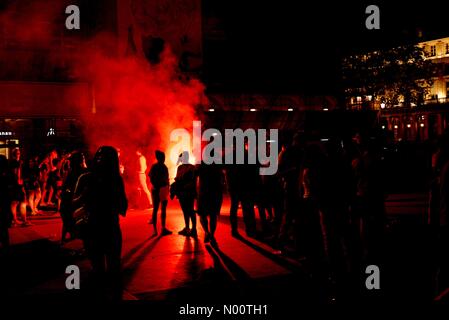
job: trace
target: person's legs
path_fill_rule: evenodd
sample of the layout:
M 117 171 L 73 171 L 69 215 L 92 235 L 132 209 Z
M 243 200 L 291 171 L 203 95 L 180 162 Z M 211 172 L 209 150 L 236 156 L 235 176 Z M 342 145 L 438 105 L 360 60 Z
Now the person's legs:
M 192 222 L 191 234 L 192 236 L 196 236 L 197 234 L 196 227 L 197 229 L 197 220 L 196 215 L 194 209 L 194 198 L 192 197 L 190 198 L 189 199 L 188 205 L 189 207 L 189 212 L 190 218 Z
M 114 228 L 112 235 L 108 241 L 108 245 L 106 249 L 106 254 L 107 270 L 114 278 L 120 274 L 121 262 L 122 238 L 121 230 L 119 226 Z
M 153 203 L 150 191 L 149 191 L 146 180 L 146 175 L 144 174 L 139 174 L 139 183 L 142 190 L 145 194 L 148 200 L 150 206 L 154 204 Z
M 28 204 L 31 210 L 31 214 L 34 215 L 36 214 L 35 205 L 35 190 L 28 190 Z
M 48 190 L 48 195 L 47 204 L 52 204 L 53 202 L 53 198 L 54 190 L 52 186 L 50 186 Z
M 25 201 L 21 201 L 19 205 L 20 215 L 21 213 L 22 218 L 24 223 L 28 223 L 27 218 L 27 205 Z
M 188 236 L 190 231 L 189 226 L 190 228 L 190 222 L 189 203 L 188 198 L 184 197 L 179 197 L 179 202 L 182 210 L 185 226 L 182 230 L 177 233 L 184 236 Z
M 167 200 L 163 200 L 161 206 L 161 218 L 162 228 L 165 229 L 166 229 L 166 211 L 168 202 Z
M 218 215 L 216 214 L 212 214 L 210 217 L 210 232 L 212 237 L 214 237 L 215 232 L 217 227 L 217 221 Z
M 157 216 L 160 202 L 159 197 L 158 191 L 154 190 L 153 189 L 152 195 L 153 193 L 153 205 L 152 222 L 154 230 L 154 234 L 157 234 Z
M 184 197 L 180 197 L 179 200 L 179 201 L 182 211 L 185 224 L 185 229 L 189 229 L 190 225 L 190 220 L 188 204 L 188 199 Z
M 17 218 L 17 207 L 19 203 L 19 202 L 15 200 L 11 202 L 11 211 L 13 218 L 13 222 L 14 224 L 18 224 L 19 222 Z
M 230 221 L 232 233 L 237 233 L 238 231 L 238 219 L 237 221 L 238 206 L 239 200 L 237 195 L 232 193 L 230 195 L 231 200 L 230 209 Z
M 203 214 L 200 217 L 200 222 L 203 229 L 206 235 L 208 235 L 210 232 L 209 228 L 208 223 L 207 215 Z
M 243 216 L 245 224 L 245 228 L 247 235 L 251 236 L 255 235 L 256 229 L 255 214 L 254 207 L 254 203 L 249 199 L 245 197 L 245 199 L 242 199 L 242 206 Z
M 42 194 L 41 193 L 41 189 L 39 188 L 38 187 L 35 191 L 35 197 L 34 202 L 35 210 L 36 214 L 39 210 L 39 202 L 40 204 Z

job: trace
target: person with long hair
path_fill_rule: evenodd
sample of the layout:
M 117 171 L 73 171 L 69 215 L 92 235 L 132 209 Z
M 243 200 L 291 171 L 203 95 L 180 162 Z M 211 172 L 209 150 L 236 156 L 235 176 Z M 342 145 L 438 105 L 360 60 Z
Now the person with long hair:
M 80 152 L 74 152 L 68 159 L 70 165 L 69 172 L 66 178 L 62 187 L 61 198 L 61 205 L 60 212 L 62 220 L 62 224 L 61 245 L 66 241 L 66 236 L 69 232 L 72 239 L 74 238 L 74 229 L 73 231 L 75 220 L 74 222 L 73 213 L 74 209 L 72 205 L 73 196 L 75 191 L 76 184 L 80 176 L 86 172 L 87 166 L 86 166 L 84 154 Z
M 128 204 L 123 181 L 119 169 L 119 161 L 116 149 L 110 146 L 101 146 L 95 154 L 91 170 L 79 177 L 75 190 L 74 204 L 83 207 L 85 212 L 85 230 L 82 234 L 85 248 L 92 265 L 93 276 L 97 288 L 102 289 L 107 285 L 112 287 L 113 298 L 120 299 L 121 295 L 121 283 L 120 279 L 122 236 L 120 226 L 119 216 L 126 216 Z

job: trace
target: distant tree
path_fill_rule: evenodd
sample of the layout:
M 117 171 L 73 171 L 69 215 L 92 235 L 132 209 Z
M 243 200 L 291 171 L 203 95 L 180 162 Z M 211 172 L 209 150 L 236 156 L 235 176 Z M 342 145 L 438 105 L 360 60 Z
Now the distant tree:
M 425 53 L 423 49 L 417 46 L 411 45 L 407 46 L 402 46 L 390 49 L 374 51 L 366 54 L 350 56 L 344 59 L 342 65 L 342 74 L 346 97 L 350 97 L 361 96 L 361 97 L 372 96 L 372 100 L 390 106 L 401 104 L 405 106 L 411 106 L 412 103 L 419 104 L 423 102 L 423 98 L 428 92 L 433 83 L 432 78 L 435 74 L 436 70 L 436 65 L 429 60 L 425 60 Z

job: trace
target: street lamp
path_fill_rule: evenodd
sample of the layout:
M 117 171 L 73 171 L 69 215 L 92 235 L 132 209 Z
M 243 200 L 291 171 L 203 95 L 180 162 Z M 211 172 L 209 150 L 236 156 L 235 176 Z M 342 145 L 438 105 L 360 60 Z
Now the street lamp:
M 381 109 L 385 109 L 385 105 L 386 107 L 385 103 L 381 103 L 380 105 Z

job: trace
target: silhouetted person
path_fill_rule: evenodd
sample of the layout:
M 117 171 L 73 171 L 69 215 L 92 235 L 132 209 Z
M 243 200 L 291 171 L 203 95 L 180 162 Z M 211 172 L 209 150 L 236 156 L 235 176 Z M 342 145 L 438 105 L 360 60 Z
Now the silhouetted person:
M 113 290 L 114 298 L 120 298 L 121 291 L 120 282 L 120 274 L 122 239 L 119 218 L 120 214 L 125 217 L 128 205 L 123 182 L 119 169 L 119 161 L 117 152 L 112 146 L 104 146 L 99 148 L 95 155 L 93 162 L 91 171 L 80 176 L 76 186 L 74 203 L 83 206 L 88 216 L 87 224 L 84 239 L 84 245 L 93 268 L 93 275 L 97 285 L 101 285 L 103 281 L 108 280 L 105 276 L 109 276 L 109 284 L 113 286 Z
M 383 172 L 379 147 L 376 142 L 370 142 L 369 144 L 361 145 L 360 154 L 352 162 L 356 187 L 356 200 L 354 204 L 354 208 L 355 214 L 354 218 L 358 220 L 358 226 L 363 246 L 365 256 L 376 256 L 379 251 L 386 220 L 385 211 L 385 197 L 383 185 Z
M 196 182 L 195 167 L 189 163 L 189 152 L 183 152 L 179 157 L 178 162 L 182 164 L 178 166 L 175 181 L 177 190 L 176 195 L 178 197 L 182 211 L 184 216 L 185 228 L 178 233 L 182 235 L 195 237 L 197 236 L 196 223 L 196 218 L 194 208 L 194 201 L 196 197 Z M 190 229 L 190 220 L 192 223 L 192 229 Z
M 281 180 L 283 187 L 284 209 L 282 218 L 280 222 L 280 226 L 278 230 L 279 234 L 279 241 L 278 245 L 283 246 L 285 245 L 289 237 L 289 233 L 292 229 L 294 220 L 298 217 L 298 213 L 300 204 L 301 193 L 299 180 L 300 178 L 300 168 L 302 161 L 302 149 L 300 143 L 299 137 L 297 134 L 291 144 L 287 144 L 281 151 L 279 155 L 279 167 L 278 174 Z
M 138 168 L 137 172 L 138 180 L 138 187 L 145 195 L 148 201 L 146 208 L 147 206 L 151 207 L 152 205 L 152 201 L 151 194 L 148 188 L 146 175 L 147 165 L 146 159 L 145 157 L 140 150 L 136 150 L 136 155 L 138 159 L 137 168 Z
M 24 171 L 24 183 L 28 199 L 28 204 L 31 210 L 31 215 L 36 215 L 39 213 L 38 209 L 38 205 L 41 199 L 41 192 L 39 180 L 40 171 L 39 171 L 37 159 L 31 158 L 27 166 Z
M 24 183 L 22 173 L 23 166 L 20 149 L 15 148 L 12 153 L 13 158 L 11 160 L 9 165 L 14 177 L 14 184 L 12 188 L 11 210 L 13 217 L 13 223 L 17 226 L 21 224 L 17 218 L 17 207 L 19 207 L 19 211 L 23 221 L 22 225 L 27 226 L 32 225 L 27 221 L 26 202 L 26 196 L 24 187 Z
M 216 245 L 215 233 L 217 225 L 217 219 L 220 213 L 223 197 L 223 182 L 224 178 L 222 168 L 221 166 L 214 164 L 206 165 L 208 164 L 201 164 L 198 168 L 199 185 L 198 202 L 198 214 L 200 217 L 201 224 L 205 233 L 205 237 L 204 242 Z
M 57 211 L 59 211 L 60 195 L 60 191 L 62 184 L 62 179 L 60 175 L 59 164 L 60 166 L 60 159 L 56 158 L 52 160 L 52 169 L 49 174 L 48 177 L 46 185 L 48 197 L 47 202 L 49 204 L 53 203 L 53 202 L 54 197 L 57 203 Z
M 152 222 L 154 230 L 153 236 L 156 236 L 158 234 L 157 229 L 157 217 L 159 206 L 161 206 L 161 220 L 162 230 L 161 235 L 168 235 L 173 233 L 166 228 L 166 210 L 168 202 L 169 192 L 169 174 L 167 166 L 164 164 L 165 160 L 165 154 L 161 151 L 157 150 L 155 154 L 157 161 L 151 168 L 149 174 L 150 181 L 152 185 L 152 191 L 151 191 L 153 202 L 153 209 Z
M 8 230 L 11 224 L 12 219 L 11 210 L 11 189 L 10 191 L 11 183 L 11 175 L 9 171 L 8 165 L 8 161 L 4 155 L 0 155 L 0 247 L 6 248 L 9 247 L 9 234 Z
M 256 187 L 259 179 L 258 175 L 259 173 L 257 165 L 239 164 L 234 164 L 226 166 L 226 178 L 231 202 L 230 209 L 230 214 L 231 232 L 234 237 L 239 237 L 238 226 L 238 220 L 237 216 L 239 203 L 241 202 L 243 218 L 245 226 L 245 231 L 247 235 L 252 237 L 256 235 L 256 226 L 254 206 L 255 204 L 257 193 Z
M 74 230 L 73 230 L 75 221 L 73 216 L 74 208 L 72 202 L 75 190 L 76 184 L 80 176 L 86 172 L 87 168 L 85 160 L 84 154 L 80 152 L 76 152 L 71 155 L 69 159 L 70 167 L 69 172 L 62 187 L 61 198 L 61 207 L 60 212 L 62 220 L 62 228 L 61 243 L 65 242 L 67 233 L 70 233 L 72 239 L 74 236 Z
M 303 193 L 303 200 L 302 209 L 300 213 L 301 220 L 299 233 L 299 244 L 304 248 L 304 252 L 308 258 L 310 258 L 315 268 L 320 268 L 321 264 L 324 260 L 325 248 L 322 220 L 322 209 L 325 205 L 327 200 L 324 193 L 327 186 L 325 157 L 322 151 L 318 145 L 311 145 L 306 148 L 302 169 L 301 178 Z

